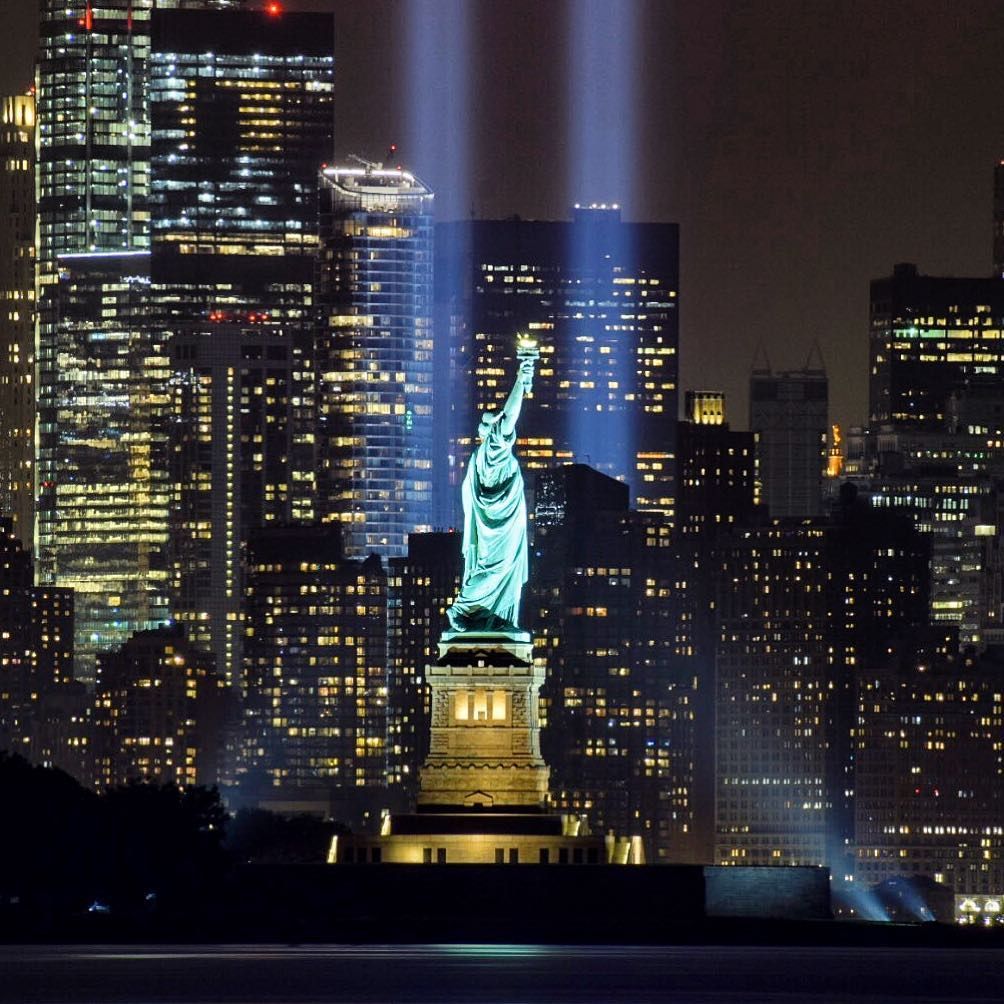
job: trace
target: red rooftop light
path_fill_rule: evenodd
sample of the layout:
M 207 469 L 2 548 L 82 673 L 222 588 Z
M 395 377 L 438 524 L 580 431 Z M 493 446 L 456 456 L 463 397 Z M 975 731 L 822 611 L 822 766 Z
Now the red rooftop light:
M 270 0 L 272 1 L 266 4 L 265 10 L 268 15 L 273 17 L 277 17 L 281 15 L 283 11 L 282 5 L 274 0 Z

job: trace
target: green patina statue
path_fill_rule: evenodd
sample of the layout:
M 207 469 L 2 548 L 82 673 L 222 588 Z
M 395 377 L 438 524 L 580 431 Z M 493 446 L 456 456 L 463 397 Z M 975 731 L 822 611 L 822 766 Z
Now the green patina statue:
M 452 633 L 485 632 L 520 633 L 518 626 L 520 595 L 528 576 L 527 519 L 523 477 L 513 451 L 516 438 L 516 427 L 525 393 L 531 392 L 535 362 L 538 357 L 536 344 L 528 339 L 521 339 L 518 352 L 519 369 L 515 383 L 501 411 L 484 413 L 478 429 L 479 444 L 472 455 L 462 487 L 464 518 L 463 552 L 464 570 L 460 592 L 447 613 Z

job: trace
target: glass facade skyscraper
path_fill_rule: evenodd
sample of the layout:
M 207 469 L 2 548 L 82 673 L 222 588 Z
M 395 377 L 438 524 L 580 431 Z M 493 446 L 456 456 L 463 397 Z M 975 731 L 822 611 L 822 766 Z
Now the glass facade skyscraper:
M 147 326 L 149 253 L 61 255 L 59 281 L 53 300 L 59 309 L 51 324 L 44 325 L 48 358 L 39 387 L 37 570 L 39 583 L 73 588 L 76 596 L 76 675 L 87 683 L 93 680 L 95 654 L 122 644 L 133 632 L 156 626 L 168 617 L 166 549 L 169 490 L 166 465 L 169 361 L 164 339 Z
M 171 610 L 194 638 L 215 652 L 217 669 L 231 683 L 240 680 L 243 630 L 244 550 L 250 532 L 271 523 L 307 523 L 314 519 L 313 382 L 312 353 L 313 287 L 317 238 L 317 171 L 332 152 L 333 26 L 331 15 L 248 9 L 211 9 L 184 6 L 154 13 L 150 67 L 152 134 L 152 311 L 157 325 L 169 333 L 173 368 L 171 563 Z
M 316 240 L 317 170 L 332 155 L 333 23 L 330 15 L 242 10 L 157 10 L 153 23 L 150 86 L 152 126 L 152 272 L 158 303 L 168 325 L 215 310 L 249 309 L 284 318 L 303 318 L 310 310 Z
M 56 256 L 61 253 L 100 252 L 144 249 L 149 246 L 149 217 L 148 213 L 150 129 L 147 86 L 152 0 L 42 0 L 38 72 L 39 196 L 40 285 L 44 288 L 57 281 Z
M 37 76 L 38 172 L 37 511 L 36 528 L 36 573 L 41 584 L 72 587 L 76 594 L 75 660 L 78 677 L 92 681 L 96 651 L 122 643 L 132 631 L 155 625 L 166 613 L 165 542 L 166 484 L 161 473 L 162 447 L 155 416 L 166 374 L 161 343 L 145 327 L 143 314 L 149 282 L 149 111 L 147 85 L 152 0 L 105 0 L 101 3 L 43 0 L 40 6 L 40 49 Z
M 385 558 L 405 555 L 408 533 L 430 529 L 432 497 L 432 409 L 433 387 L 432 281 L 433 258 L 432 193 L 410 172 L 362 165 L 330 168 L 321 173 L 321 246 L 317 293 L 320 316 L 316 354 L 318 373 L 318 487 L 321 518 L 341 523 L 347 556 L 375 553 Z

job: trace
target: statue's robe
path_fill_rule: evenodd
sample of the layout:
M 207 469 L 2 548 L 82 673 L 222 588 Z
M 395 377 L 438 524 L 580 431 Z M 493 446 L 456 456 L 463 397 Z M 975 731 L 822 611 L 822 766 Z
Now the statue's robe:
M 451 628 L 458 631 L 502 631 L 516 629 L 521 591 L 528 577 L 527 519 L 523 478 L 513 450 L 516 437 L 515 430 L 507 435 L 502 428 L 503 422 L 499 417 L 492 424 L 471 458 L 462 488 L 464 515 L 464 535 L 463 539 L 464 577 L 459 595 L 448 612 Z

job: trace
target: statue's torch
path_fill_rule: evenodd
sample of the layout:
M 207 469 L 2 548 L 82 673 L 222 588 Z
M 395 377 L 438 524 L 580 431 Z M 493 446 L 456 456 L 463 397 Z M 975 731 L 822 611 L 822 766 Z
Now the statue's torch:
M 517 358 L 521 365 L 528 360 L 535 364 L 540 358 L 538 342 L 533 338 L 524 334 L 517 336 Z M 533 371 L 532 365 L 529 372 L 529 377 L 524 380 L 525 393 L 532 393 Z

